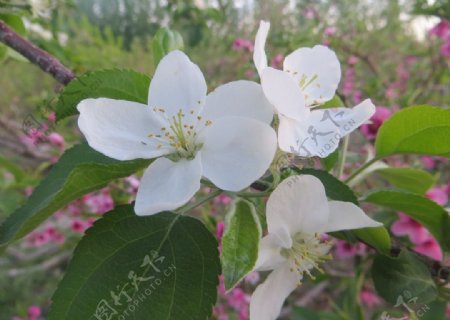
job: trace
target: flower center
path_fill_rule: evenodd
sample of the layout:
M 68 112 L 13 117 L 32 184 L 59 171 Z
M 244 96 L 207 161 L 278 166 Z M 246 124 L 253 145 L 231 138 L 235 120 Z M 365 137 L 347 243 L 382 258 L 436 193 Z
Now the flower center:
M 304 273 L 306 273 L 313 279 L 315 279 L 310 270 L 315 269 L 323 273 L 324 271 L 320 268 L 319 264 L 327 260 L 331 260 L 331 255 L 327 253 L 331 247 L 331 242 L 322 240 L 319 234 L 312 234 L 298 233 L 292 238 L 293 242 L 292 247 L 287 249 L 282 249 L 281 254 L 285 257 L 290 260 L 292 264 L 291 271 L 296 270 L 302 278 Z
M 181 159 L 187 159 L 192 160 L 203 145 L 197 141 L 198 135 L 197 133 L 199 128 L 203 123 L 205 126 L 209 126 L 213 123 L 209 120 L 204 121 L 200 115 L 196 114 L 195 110 L 191 110 L 188 119 L 182 109 L 180 109 L 177 114 L 171 117 L 167 115 L 165 109 L 154 107 L 153 112 L 162 114 L 161 115 L 169 125 L 166 127 L 161 127 L 157 133 L 150 133 L 148 137 L 157 141 L 157 148 L 160 149 L 164 147 L 174 148 L 176 151 L 167 157 L 175 162 Z
M 303 74 L 302 75 L 299 81 L 300 88 L 303 90 L 304 89 L 308 86 L 318 78 L 317 74 L 312 75 L 310 78 L 307 75 Z M 318 83 L 315 85 L 320 88 L 320 84 Z

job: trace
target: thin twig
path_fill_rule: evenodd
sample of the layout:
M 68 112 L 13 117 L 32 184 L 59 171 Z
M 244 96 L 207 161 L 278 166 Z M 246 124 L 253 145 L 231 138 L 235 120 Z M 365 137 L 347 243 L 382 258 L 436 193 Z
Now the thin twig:
M 58 60 L 45 51 L 37 47 L 27 40 L 22 37 L 10 28 L 4 21 L 0 20 L 0 42 L 3 42 L 4 44 L 18 52 L 29 60 L 29 61 L 38 66 L 45 72 L 50 74 L 59 82 L 64 85 L 66 85 L 75 78 L 75 76 L 72 71 L 67 68 Z

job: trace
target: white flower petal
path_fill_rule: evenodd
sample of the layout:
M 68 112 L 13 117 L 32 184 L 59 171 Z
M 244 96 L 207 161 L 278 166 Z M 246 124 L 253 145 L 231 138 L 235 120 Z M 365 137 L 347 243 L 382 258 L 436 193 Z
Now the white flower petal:
M 302 125 L 302 122 L 280 115 L 279 116 L 278 139 L 278 143 L 281 150 L 290 153 L 298 154 L 304 157 L 311 156 L 313 155 L 306 154 L 308 150 L 301 145 L 302 137 L 307 136 L 307 125 Z
M 335 121 L 331 109 L 312 111 L 309 117 L 303 121 L 280 122 L 279 133 L 280 148 L 286 151 L 291 152 L 303 157 L 309 157 L 318 156 L 322 158 L 326 157 L 338 148 L 340 140 L 342 136 L 340 132 L 340 126 L 344 127 L 348 129 L 349 123 L 345 122 L 340 124 Z M 290 148 L 292 141 L 296 143 L 294 147 Z M 285 149 L 289 146 L 290 150 Z
M 328 223 L 326 230 L 326 232 L 331 232 L 335 231 L 348 230 L 371 227 L 378 227 L 383 226 L 383 224 L 373 220 L 368 216 L 364 212 L 361 208 L 354 204 L 349 202 L 335 201 L 329 201 L 329 205 L 330 211 Z
M 282 234 L 280 232 L 269 234 L 260 239 L 258 251 L 258 258 L 255 264 L 254 270 L 259 271 L 264 271 L 276 269 L 278 267 L 287 260 L 282 255 L 281 257 L 280 250 L 283 248 L 290 248 L 292 245 L 292 239 L 286 230 L 283 234 L 285 239 L 280 238 L 278 234 Z
M 250 81 L 241 80 L 228 83 L 217 88 L 206 97 L 206 104 L 202 112 L 202 117 L 206 120 L 213 120 L 226 116 L 237 116 L 251 118 L 270 124 L 273 118 L 274 111 L 273 107 L 266 98 L 262 90 L 262 88 L 258 83 Z
M 306 119 L 310 112 L 305 106 L 304 98 L 299 86 L 295 82 L 287 73 L 267 66 L 262 73 L 261 78 L 261 84 L 267 98 L 274 106 L 278 113 L 287 117 L 298 120 Z
M 202 173 L 202 167 L 199 153 L 194 160 L 182 160 L 174 162 L 166 158 L 160 158 L 154 161 L 145 172 L 141 181 L 136 198 L 135 209 L 136 214 L 140 216 L 151 215 L 167 210 L 173 210 L 185 204 L 193 197 L 200 187 L 200 181 Z
M 150 84 L 148 102 L 149 107 L 153 110 L 153 108 L 161 108 L 165 110 L 165 114 L 170 118 L 175 115 L 181 110 L 189 117 L 191 110 L 200 111 L 205 103 L 207 88 L 203 74 L 197 65 L 191 62 L 187 56 L 181 51 L 175 50 L 166 55 L 159 63 Z
M 251 297 L 250 308 L 250 320 L 275 320 L 279 315 L 284 302 L 291 292 L 296 289 L 301 279 L 299 273 L 295 270 L 290 272 L 290 266 L 286 263 L 272 272 L 262 284 L 258 286 Z
M 304 84 L 308 84 L 303 89 L 307 105 L 320 104 L 333 98 L 341 77 L 341 72 L 339 60 L 334 52 L 325 46 L 321 45 L 317 45 L 312 48 L 299 48 L 287 56 L 284 61 L 284 70 L 294 77 L 296 83 L 300 83 L 305 76 Z
M 159 131 L 165 122 L 150 112 L 148 106 L 139 103 L 121 100 L 117 100 L 104 98 L 88 99 L 82 101 L 78 104 L 77 108 L 80 113 L 78 120 L 78 126 L 91 147 L 109 157 L 119 160 L 129 160 L 139 158 L 153 158 L 171 152 L 171 148 L 158 148 L 158 142 L 148 137 L 149 134 Z
M 317 113 L 321 114 L 320 118 L 327 122 L 331 126 L 333 126 L 337 128 L 342 138 L 343 137 L 350 133 L 366 122 L 372 117 L 376 110 L 375 106 L 370 99 L 367 99 L 362 102 L 356 106 L 352 108 L 337 108 L 316 110 L 311 113 Z
M 239 191 L 247 187 L 252 183 L 263 175 L 269 167 L 273 159 L 276 149 L 277 144 L 275 131 L 268 125 L 260 121 L 252 119 L 240 117 L 224 117 L 213 121 L 212 125 L 202 132 L 203 145 L 202 152 L 203 175 L 220 188 L 229 191 Z
M 340 139 L 356 129 L 373 115 L 375 111 L 375 107 L 368 98 L 352 109 L 348 108 L 338 108 L 314 110 L 306 120 L 301 122 L 289 121 L 280 121 L 279 134 L 279 138 L 280 148 L 285 151 L 294 153 L 300 156 L 307 157 L 318 156 L 322 158 L 326 157 L 338 148 Z M 294 148 L 289 148 L 295 140 L 296 144 Z
M 260 25 L 256 35 L 254 49 L 253 59 L 256 69 L 261 77 L 262 72 L 267 66 L 267 57 L 265 51 L 265 45 L 268 34 L 270 27 L 270 23 L 265 21 L 260 21 Z
M 327 225 L 329 212 L 328 203 L 324 187 L 319 179 L 310 175 L 299 175 L 297 176 L 292 176 L 282 181 L 273 192 L 268 200 L 266 208 L 266 216 L 269 233 L 275 233 L 279 230 L 287 229 L 292 237 L 299 232 L 310 234 L 323 233 Z

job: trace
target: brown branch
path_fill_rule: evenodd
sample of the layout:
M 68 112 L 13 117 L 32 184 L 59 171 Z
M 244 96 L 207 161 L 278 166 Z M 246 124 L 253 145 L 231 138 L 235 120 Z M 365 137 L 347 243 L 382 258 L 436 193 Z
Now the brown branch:
M 9 47 L 10 47 L 21 54 L 34 64 L 40 67 L 43 71 L 52 75 L 56 80 L 66 86 L 75 76 L 72 71 L 67 68 L 58 60 L 43 50 L 37 47 L 27 40 L 22 37 L 10 28 L 4 21 L 0 20 L 0 42 L 2 42 Z

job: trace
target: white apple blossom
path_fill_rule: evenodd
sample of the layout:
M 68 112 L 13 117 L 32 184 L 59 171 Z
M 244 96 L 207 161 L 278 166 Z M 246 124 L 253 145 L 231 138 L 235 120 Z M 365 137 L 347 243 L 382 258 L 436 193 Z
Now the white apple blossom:
M 282 71 L 267 66 L 267 58 L 264 49 L 270 25 L 268 22 L 261 21 L 260 26 L 255 39 L 254 62 L 260 76 L 263 89 L 268 99 L 275 107 L 279 116 L 278 142 L 281 150 L 305 157 L 315 156 L 326 157 L 338 147 L 340 139 L 354 130 L 369 119 L 375 113 L 375 107 L 369 98 L 353 108 L 312 109 L 333 98 L 341 77 L 340 64 L 334 52 L 325 46 L 317 45 L 312 48 L 300 48 L 285 57 Z
M 313 269 L 321 271 L 320 263 L 330 258 L 329 251 L 332 243 L 323 240 L 323 234 L 329 232 L 370 227 L 378 227 L 383 225 L 368 217 L 359 207 L 350 202 L 328 201 L 326 195 L 324 187 L 319 179 L 310 175 L 288 177 L 276 188 L 269 198 L 266 211 L 268 234 L 261 239 L 259 245 L 259 253 L 255 268 L 256 271 L 264 271 L 273 270 L 262 284 L 258 286 L 252 296 L 250 306 L 250 320 L 275 320 L 279 314 L 285 299 L 300 283 L 305 273 L 310 276 Z
M 90 146 L 109 157 L 120 160 L 129 160 L 139 158 L 157 158 L 144 173 L 136 198 L 135 210 L 138 215 L 150 215 L 166 210 L 172 210 L 186 203 L 199 189 L 202 176 L 208 179 L 221 189 L 232 191 L 241 191 L 263 175 L 272 161 L 276 148 L 276 134 L 269 124 L 273 117 L 273 108 L 266 99 L 259 84 L 248 81 L 235 81 L 219 87 L 207 96 L 207 88 L 202 72 L 182 51 L 173 51 L 162 59 L 155 72 L 149 88 L 148 105 L 128 101 L 103 98 L 95 99 L 87 99 L 79 103 L 78 108 L 80 114 L 78 123 Z
M 32 11 L 32 12 L 35 17 L 39 17 L 46 18 L 46 19 L 50 18 L 51 12 L 52 10 L 56 8 L 57 2 L 58 1 L 52 0 L 30 0 L 30 4 Z

